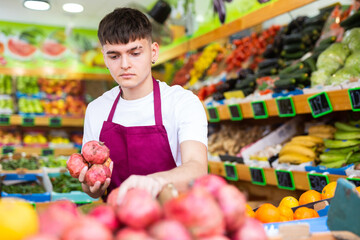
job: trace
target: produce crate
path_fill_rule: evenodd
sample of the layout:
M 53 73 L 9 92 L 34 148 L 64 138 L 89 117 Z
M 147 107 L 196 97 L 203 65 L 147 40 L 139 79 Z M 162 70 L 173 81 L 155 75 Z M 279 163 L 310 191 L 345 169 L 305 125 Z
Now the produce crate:
M 346 172 L 347 169 L 351 168 L 354 164 L 352 164 L 339 168 L 328 168 L 324 166 L 305 166 L 305 169 L 307 172 L 314 171 L 318 173 L 323 173 L 328 172 L 329 174 L 342 175 L 347 175 Z

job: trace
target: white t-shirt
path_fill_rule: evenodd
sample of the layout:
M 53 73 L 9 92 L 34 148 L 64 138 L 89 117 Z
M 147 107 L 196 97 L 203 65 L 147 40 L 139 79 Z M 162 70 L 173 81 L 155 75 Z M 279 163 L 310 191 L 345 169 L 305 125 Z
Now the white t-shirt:
M 159 83 L 161 98 L 161 107 L 163 124 L 167 132 L 169 142 L 172 154 L 175 160 L 177 166 L 181 165 L 180 143 L 189 140 L 199 141 L 207 146 L 207 120 L 204 108 L 198 97 L 188 90 L 186 90 L 179 86 L 168 86 L 165 82 L 158 81 Z M 144 126 L 155 125 L 153 91 L 149 94 L 142 98 L 134 100 L 127 100 L 120 98 L 113 117 L 113 122 L 127 127 L 134 126 Z M 116 86 L 99 97 L 90 103 L 86 110 L 84 126 L 83 144 L 92 140 L 99 140 L 100 132 L 102 128 L 103 122 L 107 120 L 109 114 L 112 106 L 120 90 L 118 86 Z

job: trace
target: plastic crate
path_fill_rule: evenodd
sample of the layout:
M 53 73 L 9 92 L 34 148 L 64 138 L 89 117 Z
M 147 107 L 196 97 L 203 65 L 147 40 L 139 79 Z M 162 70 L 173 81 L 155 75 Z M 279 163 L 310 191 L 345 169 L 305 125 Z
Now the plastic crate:
M 352 166 L 354 165 L 352 164 L 339 168 L 329 168 L 322 166 L 305 166 L 305 169 L 307 172 L 314 171 L 318 173 L 322 173 L 327 172 L 330 174 L 341 175 L 345 175 L 346 177 L 346 170 Z

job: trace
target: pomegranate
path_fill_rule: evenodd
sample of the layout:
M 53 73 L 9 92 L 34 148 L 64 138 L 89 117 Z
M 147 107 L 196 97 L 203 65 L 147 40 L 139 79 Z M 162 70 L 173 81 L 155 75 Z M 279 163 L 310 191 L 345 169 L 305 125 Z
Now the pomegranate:
M 103 165 L 99 164 L 93 164 L 87 172 L 86 171 L 85 178 L 85 183 L 89 186 L 94 186 L 95 182 L 98 181 L 102 184 L 104 184 L 106 179 L 111 177 L 111 172 L 109 168 Z
M 93 140 L 86 143 L 84 145 L 82 149 L 82 153 L 86 161 L 90 163 L 91 164 L 103 164 L 109 157 L 109 153 L 110 155 L 109 149 L 105 146 L 103 142 L 101 142 Z
M 267 236 L 262 224 L 262 223 L 254 218 L 248 217 L 246 217 L 245 221 L 241 227 L 236 231 L 232 239 L 235 240 L 266 240 Z
M 231 232 L 237 230 L 241 226 L 245 220 L 246 214 L 246 199 L 243 193 L 240 192 L 235 186 L 231 185 L 226 185 L 221 187 L 218 191 L 216 199 L 223 213 L 225 220 L 227 232 Z
M 196 179 L 194 182 L 193 187 L 195 187 L 199 186 L 203 187 L 214 196 L 216 196 L 218 189 L 223 186 L 227 185 L 227 183 L 222 177 L 212 174 L 208 174 Z
M 60 236 L 64 229 L 65 229 L 69 226 L 73 225 L 77 220 L 79 216 L 77 209 L 75 204 L 69 201 L 62 200 L 60 201 L 56 201 L 47 208 L 39 213 L 40 229 L 39 233 L 49 235 Z
M 85 160 L 82 155 L 78 153 L 73 153 L 75 154 L 72 154 L 67 162 L 67 169 L 68 169 L 71 176 L 75 178 L 78 178 L 82 169 L 87 166 L 88 166 L 88 164 Z
M 95 218 L 97 220 L 101 223 L 105 225 L 109 230 L 114 231 L 120 226 L 118 225 L 120 225 L 114 210 L 111 206 L 107 205 L 101 205 L 94 207 L 89 213 L 88 215 Z
M 75 240 L 73 239 L 80 240 L 113 240 L 113 237 L 111 231 L 109 230 L 102 224 L 93 218 L 91 217 L 84 217 L 79 219 L 79 220 L 72 224 L 67 228 L 65 230 L 63 234 L 61 239 L 64 240 Z
M 206 237 L 216 235 L 222 235 L 225 231 L 225 223 L 223 215 L 218 205 L 213 197 L 204 188 L 200 187 L 194 187 L 189 191 L 181 195 L 177 198 L 172 199 L 165 203 L 164 210 L 166 218 L 178 220 L 180 222 L 197 238 Z
M 107 204 L 115 208 L 117 205 L 117 200 L 119 191 L 119 187 L 114 189 L 110 192 L 110 193 L 107 198 Z
M 34 235 L 30 237 L 28 237 L 22 240 L 59 240 L 59 238 L 53 235 L 45 234 L 38 234 Z
M 151 194 L 147 190 L 136 188 L 134 188 L 127 191 L 119 206 L 117 206 L 116 211 L 118 217 L 121 222 L 126 224 L 130 227 L 137 229 L 145 228 L 161 218 L 162 213 L 160 205 L 156 200 L 152 198 Z
M 128 228 L 129 227 L 122 229 L 116 234 L 115 240 L 155 240 L 151 238 L 145 230 L 140 229 L 136 229 Z
M 197 239 L 200 240 L 230 240 L 229 238 L 223 235 L 215 235 L 213 236 L 201 238 Z
M 184 240 L 191 240 L 192 238 L 190 234 L 186 228 L 179 222 L 175 220 L 160 220 L 151 226 L 149 230 L 150 235 L 154 238 L 158 240 L 177 240 L 175 239 Z

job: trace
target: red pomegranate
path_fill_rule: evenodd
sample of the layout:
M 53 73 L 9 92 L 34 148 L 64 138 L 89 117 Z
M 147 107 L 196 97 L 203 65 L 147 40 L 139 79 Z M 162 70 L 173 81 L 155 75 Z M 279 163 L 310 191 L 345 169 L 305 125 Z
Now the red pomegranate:
M 119 191 L 119 187 L 114 189 L 110 192 L 110 193 L 107 198 L 107 204 L 113 207 L 114 208 L 118 205 L 117 202 L 118 195 Z
M 229 238 L 223 235 L 215 235 L 213 236 L 201 238 L 197 239 L 200 240 L 230 240 Z
M 95 182 L 98 181 L 102 184 L 104 184 L 106 179 L 111 177 L 111 172 L 109 168 L 103 165 L 99 164 L 93 164 L 87 172 L 86 171 L 85 178 L 85 183 L 89 186 L 94 186 Z
M 227 182 L 221 177 L 213 174 L 210 174 L 206 175 L 196 179 L 193 184 L 193 188 L 194 187 L 200 186 L 203 187 L 214 196 L 216 196 L 218 190 L 223 186 L 227 185 Z
M 22 240 L 59 240 L 59 238 L 53 235 L 47 234 L 38 234 L 31 236 L 24 239 Z
M 186 228 L 179 222 L 175 220 L 160 220 L 151 226 L 149 230 L 150 235 L 154 238 L 158 240 L 171 240 L 176 239 L 187 240 L 191 240 L 192 238 L 190 234 Z
M 116 235 L 115 240 L 156 240 L 152 238 L 151 238 L 145 230 L 141 229 L 134 229 L 126 227 L 126 228 L 121 229 Z
M 200 187 L 194 187 L 189 191 L 181 195 L 177 198 L 172 199 L 165 203 L 164 207 L 165 217 L 169 219 L 174 219 L 180 222 L 197 238 L 206 237 L 216 235 L 222 235 L 225 231 L 225 223 L 223 215 L 217 203 L 213 197 L 204 188 Z
M 241 227 L 237 230 L 233 236 L 232 240 L 264 240 L 268 239 L 262 223 L 254 218 L 248 217 L 246 217 L 245 221 Z
M 91 164 L 103 164 L 109 157 L 109 149 L 105 146 L 103 142 L 101 142 L 93 140 L 86 143 L 84 145 L 82 149 L 82 153 L 86 161 L 90 163 Z
M 111 206 L 107 205 L 98 205 L 91 210 L 88 215 L 95 218 L 98 221 L 106 226 L 109 230 L 114 231 L 118 228 L 120 224 L 118 220 L 114 210 Z
M 75 154 L 72 154 L 67 162 L 67 169 L 68 169 L 71 176 L 75 178 L 78 178 L 82 169 L 87 166 L 88 166 L 88 164 L 85 160 L 82 155 L 78 153 L 73 153 Z
M 127 191 L 120 204 L 116 209 L 116 212 L 120 222 L 124 223 L 130 227 L 137 229 L 141 229 L 145 228 L 151 224 L 155 222 L 161 218 L 162 213 L 160 205 L 156 200 L 152 198 L 151 194 L 147 190 L 136 188 L 134 188 Z

